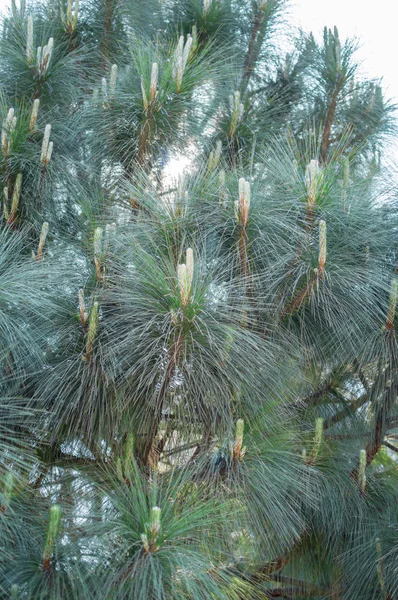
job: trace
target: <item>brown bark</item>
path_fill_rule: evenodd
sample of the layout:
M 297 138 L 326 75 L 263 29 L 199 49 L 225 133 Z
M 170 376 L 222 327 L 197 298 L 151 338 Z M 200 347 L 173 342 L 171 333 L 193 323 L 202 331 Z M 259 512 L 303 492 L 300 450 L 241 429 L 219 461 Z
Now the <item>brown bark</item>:
M 159 457 L 159 453 L 156 448 L 155 441 L 158 430 L 162 417 L 162 411 L 169 387 L 175 372 L 183 342 L 182 333 L 180 332 L 176 340 L 173 344 L 169 352 L 169 360 L 161 387 L 157 396 L 155 406 L 148 420 L 149 424 L 149 430 L 145 433 L 139 457 L 143 464 L 147 466 L 156 464 Z
M 332 125 L 333 123 L 337 105 L 337 99 L 342 87 L 341 82 L 337 82 L 335 86 L 327 112 L 322 136 L 321 147 L 321 151 L 320 156 L 322 164 L 327 164 L 328 153 L 330 142 L 330 137 Z
M 370 440 L 366 446 L 366 466 L 368 467 L 372 462 L 383 444 L 385 435 L 389 425 L 391 407 L 397 395 L 397 379 L 391 373 L 392 380 L 388 386 L 388 387 L 383 390 L 383 393 L 375 398 L 375 403 L 376 407 L 375 412 L 373 429 Z M 359 468 L 358 464 L 351 473 L 352 478 L 357 480 Z M 383 380 L 387 380 L 387 374 L 385 371 L 381 376 Z M 377 382 L 374 383 L 373 387 L 377 395 Z
M 310 294 L 318 278 L 318 273 L 314 274 L 308 282 L 306 286 L 282 311 L 280 315 L 281 319 L 285 317 L 290 316 L 297 310 L 298 310 L 304 301 Z
M 254 19 L 253 26 L 250 39 L 247 53 L 245 58 L 241 86 L 243 92 L 246 89 L 253 72 L 257 58 L 258 54 L 258 48 L 261 42 L 258 38 L 260 31 L 262 25 L 264 20 L 264 11 L 260 9 L 257 13 Z
M 109 40 L 111 32 L 112 26 L 112 21 L 117 3 L 117 0 L 105 0 L 105 11 L 103 27 L 103 33 L 100 44 L 101 65 L 102 69 L 105 69 L 107 57 L 108 57 L 109 44 Z

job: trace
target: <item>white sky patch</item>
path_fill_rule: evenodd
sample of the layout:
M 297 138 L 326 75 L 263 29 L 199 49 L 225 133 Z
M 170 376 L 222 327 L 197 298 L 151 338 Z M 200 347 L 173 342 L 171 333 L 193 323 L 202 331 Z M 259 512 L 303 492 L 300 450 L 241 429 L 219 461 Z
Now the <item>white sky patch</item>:
M 173 187 L 177 184 L 178 176 L 183 174 L 183 173 L 191 164 L 191 160 L 188 156 L 184 156 L 172 155 L 167 164 L 163 172 L 164 174 L 163 184 L 165 188 Z

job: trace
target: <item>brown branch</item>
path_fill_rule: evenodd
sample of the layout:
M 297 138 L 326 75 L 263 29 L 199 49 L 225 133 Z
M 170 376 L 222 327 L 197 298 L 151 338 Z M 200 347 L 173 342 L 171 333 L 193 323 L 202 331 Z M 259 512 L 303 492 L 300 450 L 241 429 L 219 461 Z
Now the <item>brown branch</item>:
M 170 456 L 187 451 L 187 450 L 191 450 L 195 448 L 197 449 L 201 444 L 201 440 L 196 440 L 196 441 L 189 443 L 184 444 L 180 446 L 176 446 L 176 447 L 166 451 L 163 454 L 166 456 Z
M 322 399 L 325 395 L 333 389 L 333 385 L 334 383 L 331 377 L 327 382 L 322 384 L 318 389 L 304 397 L 289 405 L 290 408 L 297 409 L 306 407 L 305 408 L 317 405 L 318 400 Z
M 280 317 L 283 318 L 290 316 L 297 310 L 300 308 L 304 301 L 310 294 L 316 283 L 320 275 L 320 274 L 317 270 L 312 276 L 305 287 L 280 313 Z
M 287 598 L 306 595 L 307 596 L 329 596 L 330 592 L 311 583 L 290 577 L 277 574 L 271 576 L 272 580 L 290 587 L 278 588 L 274 588 L 268 591 L 272 597 L 278 597 Z
M 372 462 L 384 441 L 385 434 L 390 424 L 390 414 L 393 401 L 393 395 L 396 396 L 396 377 L 390 383 L 388 387 L 384 389 L 382 396 L 377 398 L 375 402 L 376 406 L 373 430 L 372 432 L 371 439 L 366 446 L 366 466 L 369 466 Z M 359 466 L 359 462 L 350 475 L 356 480 L 358 476 Z M 377 382 L 375 382 L 372 388 L 377 390 Z M 380 376 L 386 377 L 386 373 L 384 371 Z
M 155 440 L 162 417 L 162 411 L 169 387 L 175 372 L 179 356 L 183 343 L 182 333 L 180 332 L 176 340 L 173 344 L 169 352 L 169 358 L 167 367 L 161 387 L 157 396 L 156 402 L 151 417 L 149 430 L 145 433 L 143 443 L 140 454 L 140 459 L 144 465 L 153 465 L 157 463 L 159 455 L 155 446 Z
M 362 406 L 370 399 L 367 393 L 365 393 L 356 400 L 348 405 L 347 408 L 333 415 L 324 421 L 324 430 L 326 430 L 345 419 L 346 417 L 351 416 Z
M 243 91 L 246 89 L 253 72 L 258 54 L 258 49 L 261 43 L 261 36 L 258 40 L 259 35 L 264 19 L 264 9 L 259 9 L 254 19 L 253 26 L 250 39 L 247 53 L 245 57 L 241 87 Z
M 322 136 L 320 156 L 322 164 L 327 164 L 328 151 L 330 143 L 330 135 L 333 122 L 336 110 L 338 96 L 343 86 L 344 80 L 343 78 L 339 78 L 336 83 L 332 94 L 330 103 L 327 112 Z
M 109 46 L 109 39 L 111 32 L 112 25 L 112 21 L 117 4 L 117 0 L 105 0 L 105 11 L 103 29 L 103 34 L 101 38 L 100 46 L 101 64 L 102 68 L 105 69 L 106 59 L 108 54 Z
M 357 359 L 355 359 L 353 363 L 354 368 L 358 377 L 366 392 L 369 392 L 369 383 L 366 378 L 359 363 Z
M 395 446 L 384 440 L 382 443 L 382 445 L 386 446 L 386 447 L 395 452 L 398 453 L 398 447 Z

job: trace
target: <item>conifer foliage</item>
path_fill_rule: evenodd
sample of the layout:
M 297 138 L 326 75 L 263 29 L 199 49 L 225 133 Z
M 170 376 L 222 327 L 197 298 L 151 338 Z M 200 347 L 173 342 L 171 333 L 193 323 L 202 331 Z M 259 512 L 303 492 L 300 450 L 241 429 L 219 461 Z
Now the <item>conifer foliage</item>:
M 275 598 L 310 600 L 393 600 L 398 598 L 398 363 L 397 196 L 385 149 L 394 131 L 394 106 L 386 99 L 379 81 L 362 79 L 358 69 L 355 40 L 341 40 L 337 28 L 325 28 L 323 35 L 291 32 L 286 0 L 13 0 L 0 29 L 0 193 L 0 597 L 5 599 L 268 600 Z M 171 168 L 177 158 L 189 165 L 177 178 Z

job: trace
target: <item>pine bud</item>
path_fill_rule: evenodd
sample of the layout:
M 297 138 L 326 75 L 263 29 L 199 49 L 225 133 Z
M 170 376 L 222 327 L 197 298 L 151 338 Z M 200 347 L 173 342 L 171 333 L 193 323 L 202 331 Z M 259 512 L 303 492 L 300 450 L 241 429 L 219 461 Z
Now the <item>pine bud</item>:
M 11 125 L 14 119 L 14 108 L 10 108 L 8 112 L 6 120 L 7 128 L 10 129 L 11 127 Z
M 66 33 L 73 34 L 77 24 L 78 18 L 79 0 L 68 0 L 66 13 L 66 17 L 61 8 L 62 14 L 62 21 L 64 25 Z
M 326 223 L 324 220 L 320 220 L 319 225 L 319 248 L 318 269 L 321 274 L 324 270 L 326 259 L 327 248 L 326 231 Z
M 33 43 L 33 19 L 31 15 L 28 16 L 27 25 L 27 40 L 26 53 L 28 64 L 32 63 L 34 58 Z
M 316 200 L 317 189 L 321 180 L 322 175 L 322 171 L 320 166 L 318 160 L 311 160 L 307 167 L 306 172 L 305 181 L 308 194 L 308 204 L 311 209 L 314 205 Z
M 189 277 L 186 264 L 182 264 L 178 265 L 177 269 L 177 273 L 181 302 L 183 307 L 187 305 L 190 295 L 190 288 Z
M 66 17 L 67 15 L 67 20 L 70 21 L 72 17 L 72 10 L 73 0 L 68 0 L 67 6 L 67 10 Z
M 242 221 L 244 226 L 246 226 L 248 219 L 250 204 L 251 196 L 250 183 L 247 181 L 245 181 L 244 188 L 244 200 L 242 214 Z
M 244 196 L 245 192 L 244 189 L 245 183 L 245 179 L 243 178 L 239 178 L 239 183 L 238 181 L 239 189 L 239 199 L 240 205 L 242 205 L 244 201 Z
M 302 449 L 302 456 L 301 454 L 303 462 L 306 463 L 307 461 L 307 451 L 304 447 L 304 449 Z
M 250 205 L 251 194 L 250 187 L 250 183 L 243 178 L 239 178 L 239 200 L 238 204 L 235 209 L 235 215 L 237 219 L 240 223 L 242 227 L 246 227 L 248 220 Z
M 53 150 L 53 143 L 54 142 L 50 141 L 48 147 L 46 159 L 46 164 L 49 164 L 50 161 L 52 156 Z
M 143 543 L 144 551 L 147 553 L 152 552 L 156 552 L 159 548 L 156 542 L 161 529 L 161 510 L 158 506 L 154 506 L 151 511 L 150 522 L 145 524 L 145 528 L 146 532 L 141 534 L 141 539 Z
M 44 222 L 42 226 L 39 242 L 38 250 L 37 255 L 37 259 L 40 263 L 42 256 L 43 250 L 47 236 L 49 227 L 48 222 Z
M 203 9 L 203 13 L 204 15 L 209 11 L 212 4 L 212 0 L 204 0 Z
M 39 108 L 40 106 L 40 101 L 39 99 L 35 99 L 33 104 L 29 126 L 29 131 L 33 131 L 35 128 L 38 115 Z
M 86 324 L 88 315 L 87 316 L 85 304 L 84 291 L 83 289 L 79 289 L 78 295 L 79 305 L 80 320 L 83 327 Z
M 43 49 L 43 53 L 40 68 L 40 73 L 41 75 L 45 75 L 48 69 L 51 59 L 53 51 L 54 38 L 50 37 L 48 43 Z
M 242 419 L 238 419 L 236 423 L 235 438 L 235 448 L 234 455 L 236 460 L 237 460 L 242 457 L 241 456 L 242 449 L 243 445 L 244 425 L 244 420 Z
M 9 133 L 9 139 L 7 149 L 7 153 L 10 153 L 11 149 L 11 141 L 12 143 L 11 135 L 15 129 L 16 128 L 17 118 L 18 117 L 14 116 L 10 124 Z
M 150 550 L 149 542 L 148 540 L 148 536 L 144 533 L 142 533 L 141 536 L 140 535 L 143 544 L 144 550 L 147 554 Z
M 232 94 L 229 98 L 230 107 L 231 111 L 231 121 L 229 133 L 230 137 L 234 136 L 236 132 L 237 126 L 242 119 L 243 115 L 244 107 L 241 102 L 241 98 L 240 91 L 235 91 L 233 97 Z
M 93 242 L 94 250 L 94 256 L 99 259 L 102 255 L 102 240 L 103 230 L 101 227 L 97 227 L 94 232 L 94 238 Z
M 79 0 L 75 0 L 74 12 L 73 21 L 73 30 L 75 29 L 77 24 L 78 18 L 79 4 Z
M 98 327 L 99 315 L 99 306 L 98 302 L 94 302 L 90 312 L 88 329 L 86 343 L 86 358 L 90 358 L 92 353 L 93 347 L 97 332 Z
M 59 533 L 60 524 L 61 520 L 61 510 L 59 505 L 53 505 L 50 509 L 50 514 L 46 540 L 43 553 L 43 569 L 47 571 L 50 570 L 50 564 L 51 558 L 56 540 Z
M 358 482 L 363 493 L 364 491 L 365 493 L 366 483 L 366 468 L 367 456 L 366 451 L 367 450 L 363 449 L 360 452 L 359 462 L 358 475 Z
M 394 277 L 391 282 L 390 296 L 389 303 L 389 307 L 386 325 L 387 329 L 392 329 L 394 325 L 397 301 L 398 291 L 398 280 Z
M 153 102 L 156 98 L 157 94 L 158 76 L 158 63 L 153 63 L 152 66 L 151 74 L 150 91 L 150 101 Z
M 109 84 L 109 96 L 112 101 L 115 97 L 116 88 L 117 76 L 117 65 L 113 64 L 111 68 Z
M 183 69 L 184 38 L 184 36 L 180 36 L 176 49 L 174 57 L 173 68 L 173 76 L 176 82 L 177 88 L 177 92 L 180 92 L 182 83 L 184 67 Z
M 188 282 L 189 287 L 191 290 L 193 280 L 194 266 L 194 259 L 193 252 L 192 248 L 188 248 L 186 252 L 186 266 Z
M 41 66 L 42 60 L 42 48 L 40 45 L 38 48 L 37 46 L 36 57 L 36 67 L 38 72 L 40 73 Z
M 41 155 L 41 164 L 44 165 L 48 164 L 47 161 L 48 152 L 49 146 L 49 140 L 51 132 L 51 124 L 47 124 L 45 128 L 42 144 Z
M 7 154 L 8 142 L 8 133 L 5 127 L 5 123 L 3 120 L 3 123 L 1 135 L 1 143 L 3 154 L 5 155 Z
M 156 538 L 160 532 L 161 526 L 161 509 L 156 506 L 152 508 L 151 514 L 151 518 L 150 529 L 152 536 L 153 539 L 156 540 Z
M 323 438 L 323 418 L 317 418 L 315 422 L 315 431 L 313 448 L 312 455 L 312 459 L 316 459 L 319 453 L 322 444 Z
M 186 42 L 184 47 L 182 59 L 182 64 L 183 72 L 184 72 L 188 61 L 193 41 L 192 36 L 188 33 Z
M 22 173 L 19 173 L 16 177 L 11 203 L 11 207 L 9 219 L 9 222 L 13 222 L 15 219 L 19 205 L 21 188 L 22 186 Z
M 14 116 L 11 122 L 10 127 L 10 133 L 12 133 L 15 129 L 17 121 L 17 117 L 15 116 Z
M 10 138 L 11 134 L 15 128 L 16 124 L 16 118 L 14 115 L 14 108 L 9 108 L 6 119 L 3 121 L 2 128 L 1 141 L 3 154 L 6 155 L 8 154 L 11 148 L 11 142 Z

